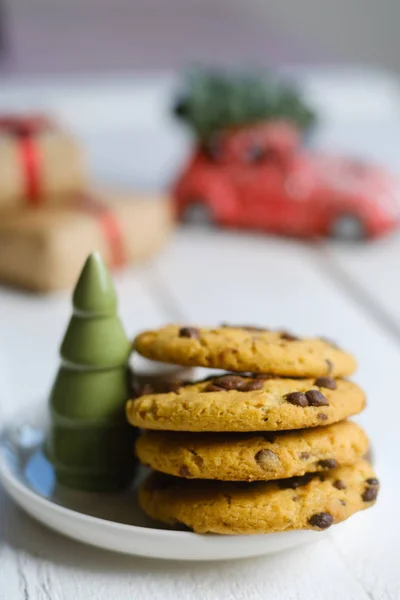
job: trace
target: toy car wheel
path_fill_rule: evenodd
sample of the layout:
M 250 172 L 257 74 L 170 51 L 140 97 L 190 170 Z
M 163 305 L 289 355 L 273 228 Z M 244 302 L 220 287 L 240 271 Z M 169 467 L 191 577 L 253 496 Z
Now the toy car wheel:
M 330 228 L 330 234 L 333 238 L 349 241 L 355 241 L 365 239 L 366 233 L 363 222 L 357 217 L 353 215 L 343 215 L 336 218 Z
M 199 200 L 192 200 L 187 206 L 182 216 L 182 221 L 185 223 L 190 223 L 204 225 L 209 225 L 213 223 L 212 213 L 209 207 L 203 202 Z

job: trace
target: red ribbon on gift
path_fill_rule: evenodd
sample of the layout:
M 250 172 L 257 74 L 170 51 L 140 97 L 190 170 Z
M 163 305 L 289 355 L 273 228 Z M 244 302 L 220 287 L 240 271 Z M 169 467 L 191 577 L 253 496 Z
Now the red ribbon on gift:
M 52 122 L 44 116 L 38 115 L 23 116 L 11 115 L 0 117 L 0 132 L 15 137 L 18 141 L 22 167 L 25 183 L 25 195 L 29 203 L 33 205 L 37 205 L 41 198 L 41 169 L 40 158 L 34 137 L 52 128 Z
M 100 199 L 89 194 L 82 194 L 77 198 L 78 206 L 83 210 L 92 214 L 97 218 L 110 252 L 110 267 L 117 268 L 125 264 L 127 260 L 121 227 L 113 211 Z

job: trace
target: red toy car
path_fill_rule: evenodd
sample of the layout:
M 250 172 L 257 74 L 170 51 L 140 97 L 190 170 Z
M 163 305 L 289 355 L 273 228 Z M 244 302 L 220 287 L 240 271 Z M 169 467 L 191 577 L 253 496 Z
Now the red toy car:
M 286 121 L 256 125 L 223 132 L 198 149 L 175 185 L 174 198 L 178 217 L 183 220 L 200 207 L 211 221 L 221 225 L 263 230 L 277 233 L 308 237 L 333 235 L 350 238 L 373 237 L 382 235 L 397 226 L 400 214 L 400 183 L 382 169 L 359 161 L 314 154 L 301 147 L 299 131 Z

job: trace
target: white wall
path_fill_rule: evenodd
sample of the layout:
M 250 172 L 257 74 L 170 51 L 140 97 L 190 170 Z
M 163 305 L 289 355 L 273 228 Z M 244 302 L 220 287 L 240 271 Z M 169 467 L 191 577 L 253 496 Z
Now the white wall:
M 400 47 L 398 30 L 400 23 L 400 0 L 0 0 L 7 4 L 11 31 L 10 40 L 11 51 L 10 70 L 30 72 L 60 70 L 109 70 L 121 68 L 179 68 L 188 61 L 250 62 L 254 61 L 266 64 L 329 62 L 366 63 L 400 70 Z
M 364 62 L 400 71 L 400 0 L 280 0 L 276 1 L 262 0 L 236 0 L 240 5 L 245 1 L 249 9 L 265 19 L 273 21 L 277 27 L 300 39 L 309 41 L 310 46 L 323 49 L 323 53 L 331 59 L 349 62 Z

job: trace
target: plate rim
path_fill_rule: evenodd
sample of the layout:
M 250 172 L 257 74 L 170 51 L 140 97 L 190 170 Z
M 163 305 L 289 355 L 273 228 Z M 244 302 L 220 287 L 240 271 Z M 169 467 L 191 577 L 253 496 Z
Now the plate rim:
M 77 511 L 52 501 L 38 493 L 22 483 L 13 471 L 4 455 L 4 447 L 0 444 L 0 479 L 6 490 L 14 499 L 19 504 L 18 499 L 14 495 L 10 489 L 17 489 L 20 494 L 33 500 L 33 501 L 54 512 L 66 514 L 71 518 L 76 518 L 90 523 L 114 528 L 123 530 L 130 529 L 132 533 L 145 532 L 151 535 L 174 535 L 187 537 L 188 536 L 201 536 L 193 532 L 162 529 L 158 529 L 151 527 L 145 527 L 138 525 L 133 525 L 105 519 Z M 251 536 L 234 536 L 230 538 L 238 537 L 242 538 Z M 211 534 L 212 536 L 219 537 L 215 534 Z
M 21 509 L 37 521 L 59 534 L 89 546 L 123 554 L 163 560 L 188 561 L 205 561 L 234 560 L 271 554 L 315 542 L 321 539 L 328 531 L 321 531 L 318 535 L 308 530 L 292 530 L 263 534 L 243 534 L 223 535 L 212 533 L 206 535 L 188 531 L 150 527 L 125 523 L 91 515 L 60 504 L 44 496 L 32 487 L 19 476 L 18 465 L 12 458 L 16 451 L 11 449 L 7 441 L 6 432 L 20 427 L 23 423 L 15 421 L 0 430 L 0 479 L 5 491 Z M 159 551 L 138 551 L 134 548 L 129 548 L 124 541 L 129 536 L 151 546 L 159 542 Z M 93 530 L 116 536 L 121 536 L 122 543 L 112 544 L 108 548 L 100 541 L 98 536 L 90 534 Z M 188 554 L 168 556 L 162 548 L 176 543 L 181 544 L 188 550 Z M 82 524 L 82 535 L 73 533 L 76 524 Z M 233 552 L 227 551 L 227 544 L 231 549 L 235 546 L 242 550 Z M 71 525 L 71 530 L 65 528 L 63 522 Z M 25 421 L 25 424 L 32 426 L 32 421 Z M 39 426 L 40 431 L 43 432 L 43 428 Z M 47 514 L 52 517 L 45 518 Z M 287 543 L 281 543 L 286 539 Z M 37 424 L 33 427 L 38 428 Z

